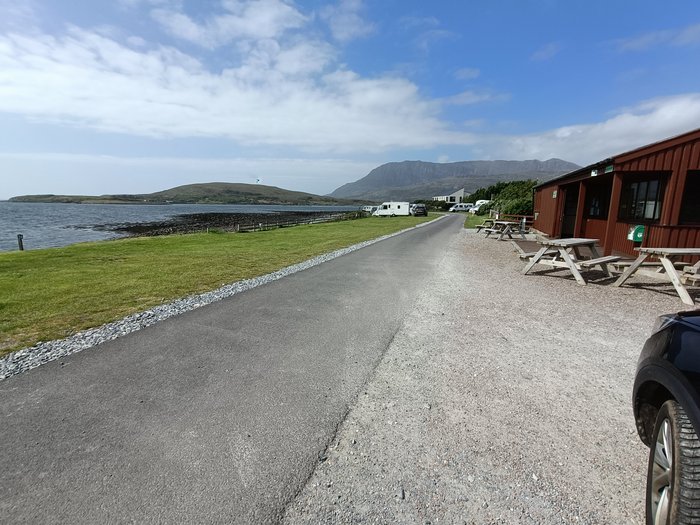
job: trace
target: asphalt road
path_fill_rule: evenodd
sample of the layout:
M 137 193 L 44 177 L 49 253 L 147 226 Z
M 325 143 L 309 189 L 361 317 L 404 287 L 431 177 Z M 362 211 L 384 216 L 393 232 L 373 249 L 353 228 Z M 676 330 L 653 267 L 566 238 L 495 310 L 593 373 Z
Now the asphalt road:
M 0 523 L 210 522 L 266 523 L 279 521 L 287 504 L 303 488 L 354 400 L 363 389 L 443 253 L 442 248 L 460 231 L 464 217 L 449 217 L 315 267 L 0 382 Z

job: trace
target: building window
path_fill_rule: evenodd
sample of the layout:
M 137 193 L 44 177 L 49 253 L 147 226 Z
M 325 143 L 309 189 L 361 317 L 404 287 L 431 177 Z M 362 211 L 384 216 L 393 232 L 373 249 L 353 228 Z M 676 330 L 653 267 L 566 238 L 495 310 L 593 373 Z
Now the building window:
M 637 177 L 633 180 L 623 182 L 619 212 L 619 219 L 623 220 L 640 222 L 643 221 L 657 221 L 660 217 L 663 195 L 664 179 L 659 175 L 655 175 L 642 178 Z
M 608 180 L 604 180 L 600 182 L 590 183 L 586 186 L 586 197 L 585 208 L 587 217 L 593 219 L 606 220 L 608 215 L 610 196 L 612 189 L 612 178 Z
M 681 206 L 679 224 L 700 224 L 700 171 L 688 171 Z

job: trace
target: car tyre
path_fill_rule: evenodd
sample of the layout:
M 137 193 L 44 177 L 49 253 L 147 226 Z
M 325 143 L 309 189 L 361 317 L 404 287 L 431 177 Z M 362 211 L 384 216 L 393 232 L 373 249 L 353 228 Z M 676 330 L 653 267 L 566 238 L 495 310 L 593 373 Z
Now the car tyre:
M 694 428 L 683 408 L 674 400 L 669 400 L 663 404 L 657 416 L 652 436 L 647 475 L 646 520 L 648 525 L 700 524 L 700 441 Z

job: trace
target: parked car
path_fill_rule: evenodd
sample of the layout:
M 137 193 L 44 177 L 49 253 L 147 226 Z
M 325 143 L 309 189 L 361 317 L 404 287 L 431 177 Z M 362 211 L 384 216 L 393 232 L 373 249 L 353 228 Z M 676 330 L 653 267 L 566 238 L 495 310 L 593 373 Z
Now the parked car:
M 639 437 L 650 449 L 647 471 L 646 512 L 648 524 L 665 524 L 694 523 L 698 521 L 687 521 L 688 516 L 700 517 L 700 442 L 697 431 L 700 427 L 700 310 L 659 317 L 650 336 L 643 347 L 638 363 L 633 393 L 633 408 Z
M 416 216 L 427 216 L 428 214 L 427 208 L 425 204 L 418 203 L 411 206 L 411 210 L 410 211 L 411 215 Z
M 477 200 L 475 204 L 473 205 L 469 211 L 474 214 L 478 212 L 482 206 L 489 204 L 492 201 L 488 200 Z
M 449 208 L 449 212 L 458 212 L 462 211 L 466 212 L 470 210 L 474 205 L 471 203 L 459 203 Z

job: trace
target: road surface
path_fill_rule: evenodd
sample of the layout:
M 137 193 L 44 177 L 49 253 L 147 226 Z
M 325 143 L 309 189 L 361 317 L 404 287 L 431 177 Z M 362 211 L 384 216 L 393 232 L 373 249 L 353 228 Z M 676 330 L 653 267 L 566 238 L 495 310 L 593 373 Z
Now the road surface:
M 309 269 L 0 382 L 0 456 L 0 523 L 207 522 L 264 523 L 277 522 L 319 462 L 349 408 L 368 381 L 450 240 L 461 230 L 463 218 L 451 216 Z

